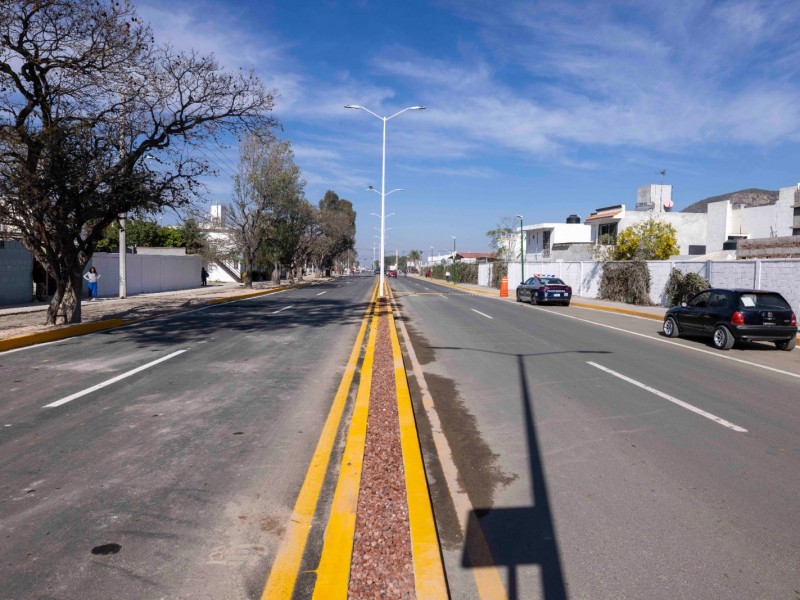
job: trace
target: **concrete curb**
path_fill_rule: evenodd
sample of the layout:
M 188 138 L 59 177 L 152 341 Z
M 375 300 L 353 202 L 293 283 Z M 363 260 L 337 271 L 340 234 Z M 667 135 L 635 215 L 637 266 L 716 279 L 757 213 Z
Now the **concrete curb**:
M 312 283 L 302 283 L 266 290 L 262 290 L 229 297 L 212 299 L 203 304 L 186 309 L 180 309 L 144 318 L 128 320 L 120 319 L 112 319 L 93 322 L 62 326 L 57 329 L 0 340 L 0 352 L 36 345 L 121 327 L 173 315 L 208 306 L 246 299 L 310 285 Z

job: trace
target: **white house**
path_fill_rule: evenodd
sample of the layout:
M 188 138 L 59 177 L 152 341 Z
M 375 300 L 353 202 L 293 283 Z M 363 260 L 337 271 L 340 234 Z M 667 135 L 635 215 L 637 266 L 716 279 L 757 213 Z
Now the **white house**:
M 800 215 L 800 186 L 780 189 L 778 202 L 771 205 L 751 207 L 734 207 L 729 199 L 709 204 L 707 213 L 672 213 L 672 185 L 651 185 L 638 188 L 636 211 L 627 211 L 624 204 L 599 208 L 585 220 L 591 227 L 591 240 L 594 244 L 605 234 L 615 238 L 620 231 L 640 221 L 655 218 L 675 226 L 681 255 L 703 255 L 730 249 L 727 243 L 739 239 L 752 239 L 800 235 L 800 223 L 794 223 Z
M 222 205 L 212 205 L 207 223 L 201 224 L 210 243 L 218 248 L 223 254 L 230 250 L 230 254 L 235 254 L 227 226 L 226 206 Z M 218 259 L 204 265 L 209 273 L 209 280 L 232 283 L 241 283 L 241 275 L 243 268 L 242 261 L 234 259 Z
M 525 238 L 526 260 L 538 260 L 554 258 L 554 251 L 559 249 L 566 250 L 569 246 L 580 245 L 588 247 L 592 240 L 592 226 L 580 223 L 579 217 L 571 215 L 565 223 L 543 223 L 524 226 Z

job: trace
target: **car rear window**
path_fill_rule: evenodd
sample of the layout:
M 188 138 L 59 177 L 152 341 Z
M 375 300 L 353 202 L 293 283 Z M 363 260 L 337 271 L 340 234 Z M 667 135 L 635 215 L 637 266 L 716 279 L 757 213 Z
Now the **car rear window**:
M 557 278 L 540 278 L 540 280 L 543 284 L 548 285 L 550 284 L 555 285 L 565 285 L 565 284 L 561 279 Z
M 767 293 L 765 294 L 742 294 L 740 297 L 740 307 L 745 308 L 750 308 L 770 310 L 792 310 L 789 305 L 780 295 Z

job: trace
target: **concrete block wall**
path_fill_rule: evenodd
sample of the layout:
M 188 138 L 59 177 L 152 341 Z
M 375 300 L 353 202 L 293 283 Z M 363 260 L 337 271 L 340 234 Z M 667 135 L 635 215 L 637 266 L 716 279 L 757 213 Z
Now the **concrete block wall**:
M 126 286 L 128 296 L 132 295 L 194 288 L 201 285 L 201 277 L 202 259 L 196 255 L 173 256 L 169 255 L 157 255 L 127 254 L 126 259 Z M 119 293 L 119 253 L 96 253 L 86 267 L 95 266 L 100 276 L 98 287 L 99 297 L 117 297 Z M 88 289 L 84 286 L 84 296 Z
M 30 302 L 33 296 L 33 256 L 20 242 L 13 240 L 0 240 L 0 305 L 15 304 Z
M 664 290 L 671 270 L 676 267 L 684 273 L 697 273 L 706 279 L 713 287 L 732 288 L 752 288 L 773 290 L 782 294 L 792 306 L 796 314 L 800 317 L 800 259 L 771 259 L 763 260 L 689 261 L 650 261 L 651 289 L 650 298 L 654 305 L 667 306 Z M 556 275 L 573 288 L 574 294 L 588 298 L 597 298 L 602 272 L 602 263 L 592 262 L 526 262 L 525 267 L 526 278 L 536 273 Z M 509 293 L 513 294 L 520 281 L 520 263 L 510 263 L 508 269 Z

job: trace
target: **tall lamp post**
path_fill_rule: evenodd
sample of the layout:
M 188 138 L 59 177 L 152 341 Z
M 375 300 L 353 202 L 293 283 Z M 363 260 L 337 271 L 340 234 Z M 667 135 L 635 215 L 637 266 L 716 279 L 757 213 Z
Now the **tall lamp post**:
M 382 117 L 362 106 L 358 105 L 348 104 L 344 108 L 357 109 L 361 109 L 379 119 L 383 122 L 382 155 L 382 167 L 381 202 L 381 230 L 380 253 L 379 297 L 384 298 L 385 266 L 385 260 L 384 256 L 385 248 L 384 232 L 385 218 L 385 197 L 388 195 L 385 190 L 386 143 L 386 125 L 387 121 L 409 110 L 424 110 L 425 106 L 414 106 L 408 107 L 388 117 Z M 391 193 L 398 190 L 392 190 Z M 373 189 L 370 185 L 369 189 Z
M 523 216 L 519 214 L 515 216 L 520 219 L 520 245 L 521 243 L 520 252 L 521 280 L 520 283 L 525 283 L 524 270 L 524 244 L 523 221 Z

